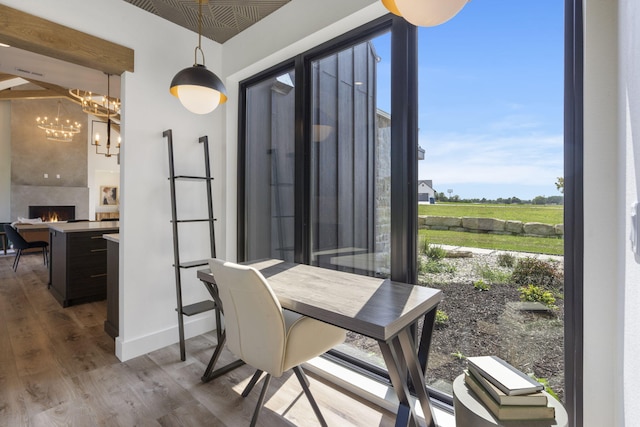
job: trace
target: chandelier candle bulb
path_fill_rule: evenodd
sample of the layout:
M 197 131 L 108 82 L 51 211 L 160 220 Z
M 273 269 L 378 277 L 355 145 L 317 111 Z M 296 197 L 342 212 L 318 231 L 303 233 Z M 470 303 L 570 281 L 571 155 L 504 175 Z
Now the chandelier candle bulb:
M 37 116 L 36 120 L 38 128 L 43 129 L 48 140 L 63 142 L 71 142 L 74 135 L 80 132 L 82 126 L 77 122 L 72 123 L 67 119 L 66 121 L 60 122 L 60 109 L 62 105 L 61 101 L 58 102 L 57 114 L 54 120 L 50 121 L 46 115 L 43 119 Z

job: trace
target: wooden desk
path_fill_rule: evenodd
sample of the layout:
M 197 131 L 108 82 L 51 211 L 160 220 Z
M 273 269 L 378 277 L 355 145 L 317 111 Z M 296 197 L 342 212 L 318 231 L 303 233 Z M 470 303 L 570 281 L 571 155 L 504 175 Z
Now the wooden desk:
M 440 290 L 299 264 L 288 263 L 280 260 L 263 260 L 245 263 L 259 270 L 267 279 L 283 308 L 314 318 L 377 340 L 386 364 L 394 388 L 400 402 L 395 426 L 419 425 L 408 386 L 409 381 L 413 384 L 428 426 L 435 426 L 424 379 L 437 305 L 443 297 Z M 224 343 L 224 333 L 218 328 L 218 345 L 202 379 L 207 381 L 233 368 L 224 367 L 216 371 L 212 371 Z M 197 274 L 213 297 L 218 307 L 222 308 L 212 273 L 208 270 L 199 270 Z M 414 342 L 412 327 L 421 319 L 425 319 L 421 336 Z M 216 320 L 220 326 L 220 311 L 216 309 Z

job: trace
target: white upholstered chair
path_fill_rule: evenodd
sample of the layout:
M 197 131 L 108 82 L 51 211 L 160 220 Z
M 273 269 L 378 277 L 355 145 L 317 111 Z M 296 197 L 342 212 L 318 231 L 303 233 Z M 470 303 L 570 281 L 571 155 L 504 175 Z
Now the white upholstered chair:
M 327 351 L 336 345 L 344 341 L 346 332 L 338 327 L 282 309 L 278 300 L 264 276 L 254 268 L 216 259 L 210 259 L 209 264 L 218 289 L 224 315 L 227 347 L 232 353 L 257 370 L 241 396 L 246 397 L 257 382 L 263 372 L 267 373 L 262 390 L 250 425 L 255 426 L 271 377 L 279 377 L 290 368 L 294 371 L 321 424 L 326 427 L 326 423 L 309 389 L 306 377 L 299 365 Z

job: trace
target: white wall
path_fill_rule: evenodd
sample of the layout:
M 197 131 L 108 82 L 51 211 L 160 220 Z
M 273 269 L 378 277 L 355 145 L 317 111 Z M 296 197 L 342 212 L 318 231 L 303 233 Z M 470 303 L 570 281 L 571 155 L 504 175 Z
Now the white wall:
M 120 0 L 35 0 L 27 2 L 19 0 L 3 0 L 3 4 L 52 21 L 134 49 L 135 53 L 135 72 L 123 74 L 121 94 L 124 106 L 122 114 L 122 136 L 124 141 L 121 158 L 120 287 L 120 335 L 116 341 L 117 356 L 125 360 L 178 341 L 177 324 L 175 310 L 175 289 L 172 263 L 173 259 L 169 193 L 167 145 L 161 134 L 167 128 L 173 129 L 178 156 L 177 164 L 187 173 L 202 167 L 202 149 L 196 140 L 205 133 L 215 142 L 211 151 L 214 158 L 220 149 L 220 138 L 224 129 L 224 106 L 206 117 L 189 114 L 169 92 L 169 83 L 177 71 L 192 64 L 197 35 L 180 27 Z M 208 242 L 206 234 L 192 228 L 183 230 L 185 257 L 192 256 L 201 248 L 207 254 Z M 203 47 L 209 68 L 218 73 L 222 48 L 216 43 L 203 38 Z M 192 277 L 184 283 L 186 301 L 206 298 L 204 287 L 195 279 L 195 272 L 190 272 Z M 187 335 L 195 335 L 214 327 L 210 315 L 188 320 Z M 196 211 L 205 195 L 203 190 L 192 203 L 188 198 L 183 214 L 202 215 Z M 220 207 L 219 193 L 214 193 L 215 204 Z M 220 223 L 224 223 L 224 212 L 220 212 Z M 224 251 L 224 242 L 219 240 L 219 245 Z
M 618 80 L 619 66 L 625 55 L 619 56 L 618 21 L 617 1 L 605 0 L 585 0 L 584 121 L 584 205 L 585 217 L 584 234 L 585 244 L 584 269 L 584 426 L 623 426 L 623 379 L 627 372 L 622 370 L 623 331 L 625 326 L 623 314 L 625 281 L 624 266 L 625 253 L 629 250 L 624 228 L 626 212 L 624 190 L 626 177 L 625 164 L 625 143 L 619 131 L 620 121 L 625 112 L 618 109 L 620 84 Z
M 624 242 L 625 284 L 623 319 L 624 335 L 623 370 L 622 374 L 624 395 L 624 421 L 627 426 L 634 426 L 640 418 L 640 402 L 638 398 L 637 384 L 640 380 L 640 371 L 637 367 L 637 359 L 640 352 L 640 285 L 640 256 L 633 254 L 627 237 L 631 232 L 629 214 L 633 203 L 640 201 L 640 79 L 640 30 L 637 25 L 640 20 L 640 4 L 635 0 L 621 0 L 618 14 L 620 21 L 620 79 L 619 96 L 620 114 L 619 127 L 623 144 L 621 163 L 624 167 L 626 185 L 622 207 L 625 218 L 625 229 L 621 238 Z
M 11 205 L 11 105 L 10 101 L 0 101 L 0 222 L 12 222 L 10 211 Z

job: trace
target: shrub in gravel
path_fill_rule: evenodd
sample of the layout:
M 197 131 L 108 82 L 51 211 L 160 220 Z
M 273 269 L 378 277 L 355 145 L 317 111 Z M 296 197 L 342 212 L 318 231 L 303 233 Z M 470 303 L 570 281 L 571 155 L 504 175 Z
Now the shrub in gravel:
M 511 278 L 511 274 L 485 264 L 477 265 L 475 269 L 477 274 L 484 280 L 490 283 L 495 284 L 505 284 L 509 282 Z
M 555 308 L 555 298 L 551 292 L 540 287 L 531 284 L 527 286 L 519 289 L 521 302 L 522 301 L 539 302 L 551 308 Z
M 439 246 L 428 245 L 427 250 L 426 248 L 425 254 L 429 259 L 434 260 L 441 260 L 445 258 L 447 253 L 446 250 Z
M 529 257 L 519 259 L 513 271 L 511 278 L 514 283 L 518 285 L 525 286 L 529 285 L 542 286 L 550 289 L 561 288 L 563 284 L 563 276 L 553 263 Z
M 442 326 L 443 325 L 449 320 L 449 316 L 444 311 L 440 310 L 436 310 L 435 320 L 435 324 L 438 326 Z
M 450 265 L 438 260 L 429 259 L 429 260 L 421 262 L 417 270 L 422 273 L 430 273 L 434 274 L 443 273 L 453 273 L 456 271 L 455 266 Z
M 482 280 L 478 280 L 473 283 L 474 288 L 477 290 L 483 291 L 487 291 L 490 289 L 490 285 L 485 282 Z
M 507 268 L 511 268 L 515 265 L 516 261 L 516 257 L 514 255 L 507 253 L 500 253 L 497 258 L 497 262 L 499 266 Z

